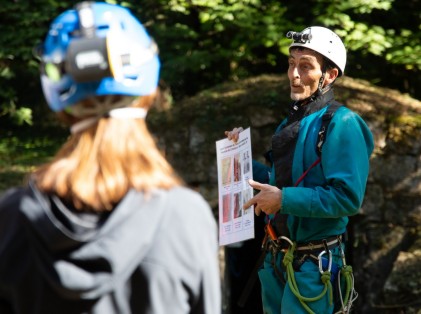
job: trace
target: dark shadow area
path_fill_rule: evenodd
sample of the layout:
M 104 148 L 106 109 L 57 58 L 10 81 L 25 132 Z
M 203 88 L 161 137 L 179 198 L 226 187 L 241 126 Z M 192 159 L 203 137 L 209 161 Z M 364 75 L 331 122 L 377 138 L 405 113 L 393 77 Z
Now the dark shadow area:
M 262 253 L 261 247 L 264 235 L 264 215 L 259 216 L 255 216 L 255 238 L 253 239 L 242 242 L 240 247 L 228 246 L 225 249 L 226 274 L 229 287 L 229 314 L 258 314 L 263 313 L 261 297 L 261 286 L 258 278 L 256 277 L 253 285 L 245 301 L 244 306 L 240 306 L 238 303 L 243 293 L 247 283 L 251 276 L 257 276 L 257 273 L 254 273 L 257 261 Z

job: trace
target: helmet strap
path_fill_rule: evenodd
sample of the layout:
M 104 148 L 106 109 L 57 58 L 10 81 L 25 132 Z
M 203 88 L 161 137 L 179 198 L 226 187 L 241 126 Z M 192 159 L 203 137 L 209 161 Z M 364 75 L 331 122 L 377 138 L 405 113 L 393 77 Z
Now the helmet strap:
M 324 80 L 325 82 L 326 71 L 327 70 L 323 69 L 322 76 L 320 77 L 317 90 L 308 98 L 310 100 L 308 101 L 313 101 L 319 96 L 331 89 L 333 82 L 324 87 L 323 86 Z
M 330 90 L 335 80 L 330 83 L 324 87 L 323 86 L 328 68 L 328 60 L 324 57 L 322 69 L 322 75 L 319 80 L 318 88 L 315 94 L 316 96 L 319 95 L 323 94 L 327 91 Z
M 315 96 L 323 94 L 327 91 L 331 89 L 332 86 L 334 81 L 330 83 L 324 87 L 323 86 L 325 80 L 328 67 L 327 66 L 327 61 L 325 57 L 324 60 L 322 68 L 322 74 L 319 80 L 318 87 L 317 91 L 315 92 Z
M 73 134 L 78 133 L 87 129 L 94 125 L 102 118 L 127 119 L 145 119 L 147 113 L 147 109 L 139 107 L 133 107 L 138 98 L 139 97 L 127 96 L 123 96 L 120 100 L 116 100 L 113 95 L 108 95 L 105 99 L 99 100 L 95 97 L 89 98 L 89 106 L 85 105 L 84 101 L 79 102 L 73 106 L 68 108 L 67 113 L 81 120 L 73 124 L 70 128 L 70 132 Z
M 319 80 L 317 91 L 318 94 L 322 94 L 324 91 L 323 84 L 325 80 L 326 73 L 324 70 Z
M 101 118 L 110 118 L 122 120 L 123 119 L 145 119 L 148 111 L 144 108 L 134 107 L 127 107 L 125 108 L 118 108 L 110 110 L 109 112 L 101 116 L 89 117 L 73 124 L 70 128 L 71 134 L 75 134 L 85 130 L 96 124 Z
M 70 132 L 71 134 L 75 134 L 87 129 L 97 123 L 101 117 L 89 117 L 91 118 L 87 118 L 73 124 L 70 128 Z

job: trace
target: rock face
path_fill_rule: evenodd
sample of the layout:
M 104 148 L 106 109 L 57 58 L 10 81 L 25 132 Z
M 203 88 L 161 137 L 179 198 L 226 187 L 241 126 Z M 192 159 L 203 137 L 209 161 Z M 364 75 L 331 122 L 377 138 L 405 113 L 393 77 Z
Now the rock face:
M 421 313 L 421 102 L 392 90 L 375 87 L 366 82 L 345 77 L 335 83 L 336 99 L 361 115 L 370 127 L 375 137 L 375 151 L 371 160 L 371 169 L 364 203 L 358 215 L 351 218 L 350 227 L 350 257 L 354 270 L 359 297 L 355 303 L 356 313 Z M 148 119 L 151 131 L 158 136 L 160 147 L 184 180 L 202 194 L 214 210 L 217 219 L 218 205 L 218 195 L 215 141 L 224 138 L 224 131 L 238 126 L 251 127 L 253 158 L 264 162 L 263 154 L 268 150 L 274 130 L 286 114 L 289 102 L 289 85 L 287 77 L 267 75 L 222 85 L 205 91 L 191 98 L 183 100 L 164 110 L 151 112 Z

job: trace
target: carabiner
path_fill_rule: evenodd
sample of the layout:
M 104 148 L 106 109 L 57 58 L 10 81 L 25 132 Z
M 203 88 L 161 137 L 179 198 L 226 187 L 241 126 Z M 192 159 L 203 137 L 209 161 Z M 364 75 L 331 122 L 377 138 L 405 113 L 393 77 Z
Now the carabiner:
M 319 271 L 322 275 L 325 271 L 329 271 L 330 273 L 332 266 L 332 253 L 329 249 L 328 252 L 329 256 L 328 261 L 328 269 L 326 270 L 323 269 L 323 255 L 328 253 L 324 250 L 318 255 L 318 259 Z
M 283 236 L 281 236 L 277 239 L 281 239 L 289 243 L 291 247 L 292 246 L 295 244 L 289 239 L 290 238 Z

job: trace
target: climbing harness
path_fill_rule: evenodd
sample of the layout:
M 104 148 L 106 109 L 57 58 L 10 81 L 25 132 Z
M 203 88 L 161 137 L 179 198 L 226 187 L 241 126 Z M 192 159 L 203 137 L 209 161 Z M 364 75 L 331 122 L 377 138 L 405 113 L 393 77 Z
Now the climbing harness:
M 309 243 L 297 243 L 284 236 L 277 237 L 275 232 L 269 220 L 265 227 L 266 235 L 262 247 L 271 253 L 272 257 L 272 266 L 277 276 L 284 285 L 288 284 L 291 291 L 297 298 L 305 310 L 310 314 L 314 313 L 308 304 L 319 300 L 328 295 L 330 305 L 334 307 L 334 291 L 336 289 L 340 303 L 337 307 L 341 308 L 334 313 L 338 314 L 341 313 L 346 314 L 350 312 L 353 303 L 358 296 L 354 288 L 354 279 L 351 266 L 346 264 L 345 256 L 342 245 L 343 236 L 341 235 Z M 300 266 L 308 259 L 315 262 L 318 267 L 324 287 L 321 293 L 316 296 L 304 296 L 300 293 L 298 285 L 295 278 L 295 272 L 300 271 Z M 332 249 L 338 248 L 341 255 L 342 263 L 342 267 L 333 262 Z M 283 270 L 278 269 L 276 264 L 277 256 L 281 251 L 284 255 L 282 262 Z M 342 289 L 342 277 L 345 284 L 344 289 L 344 295 Z M 286 275 L 286 280 L 284 277 L 284 272 Z

